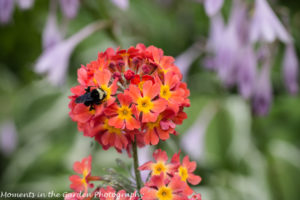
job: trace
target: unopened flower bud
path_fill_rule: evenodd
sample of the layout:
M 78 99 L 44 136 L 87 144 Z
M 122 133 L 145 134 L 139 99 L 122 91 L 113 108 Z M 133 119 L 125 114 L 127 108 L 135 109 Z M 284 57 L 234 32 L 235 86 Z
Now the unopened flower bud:
M 124 74 L 124 75 L 126 79 L 126 80 L 130 80 L 134 77 L 135 73 L 131 70 L 127 70 Z
M 125 71 L 123 70 L 125 65 L 125 62 L 121 60 L 117 62 L 117 67 L 120 72 L 121 72 Z
M 108 66 L 108 68 L 112 71 L 116 71 L 116 64 L 114 62 L 110 62 Z
M 139 65 L 141 60 L 142 59 L 138 57 L 134 57 L 132 60 L 132 64 L 137 65 Z
M 149 74 L 151 71 L 151 66 L 150 66 L 146 64 L 145 64 L 143 65 L 142 66 L 142 70 L 144 74 Z
M 116 79 L 116 78 L 120 79 L 121 78 L 121 74 L 118 72 L 114 72 L 113 74 L 113 78 Z

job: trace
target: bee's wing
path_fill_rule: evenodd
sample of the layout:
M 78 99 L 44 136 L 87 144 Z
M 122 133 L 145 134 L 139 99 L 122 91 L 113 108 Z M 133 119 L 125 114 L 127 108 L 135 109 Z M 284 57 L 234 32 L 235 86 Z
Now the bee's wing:
M 75 99 L 76 104 L 77 103 L 83 103 L 85 100 L 85 96 L 83 95 L 78 97 Z
M 82 95 L 76 98 L 75 101 L 77 103 L 83 103 L 87 101 L 92 101 L 93 100 L 89 94 L 86 94 Z

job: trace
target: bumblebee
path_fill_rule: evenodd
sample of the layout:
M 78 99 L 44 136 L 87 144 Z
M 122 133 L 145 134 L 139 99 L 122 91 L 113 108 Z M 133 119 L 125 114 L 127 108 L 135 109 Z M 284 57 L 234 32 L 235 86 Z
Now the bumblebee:
M 91 86 L 89 86 L 85 89 L 86 93 L 76 98 L 75 101 L 77 103 L 82 103 L 86 106 L 91 108 L 89 108 L 90 111 L 95 109 L 95 105 L 99 105 L 103 102 L 107 95 L 105 91 L 101 88 L 96 88 L 92 90 L 91 91 Z

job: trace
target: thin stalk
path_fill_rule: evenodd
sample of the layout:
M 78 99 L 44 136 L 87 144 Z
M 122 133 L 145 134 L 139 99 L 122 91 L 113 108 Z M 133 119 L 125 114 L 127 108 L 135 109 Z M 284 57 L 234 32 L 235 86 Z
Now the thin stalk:
M 134 165 L 134 169 L 136 182 L 137 189 L 139 193 L 140 190 L 142 185 L 142 182 L 140 172 L 138 168 L 139 166 L 138 156 L 137 149 L 136 138 L 132 144 L 133 158 Z

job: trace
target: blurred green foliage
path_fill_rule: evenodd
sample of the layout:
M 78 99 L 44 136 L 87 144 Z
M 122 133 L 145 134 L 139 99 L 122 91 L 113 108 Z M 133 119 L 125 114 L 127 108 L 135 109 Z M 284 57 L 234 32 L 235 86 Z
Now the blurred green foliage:
M 117 154 L 114 150 L 103 151 L 99 145 L 90 139 L 83 136 L 68 116 L 68 102 L 69 88 L 76 85 L 76 71 L 81 65 L 96 59 L 97 53 L 111 46 L 120 46 L 125 48 L 140 42 L 146 45 L 154 45 L 163 49 L 167 55 L 176 56 L 191 46 L 194 42 L 207 37 L 209 24 L 202 5 L 194 1 L 187 0 L 181 1 L 175 0 L 168 4 L 164 0 L 150 1 L 131 0 L 129 10 L 121 11 L 109 1 L 90 0 L 82 3 L 79 14 L 69 25 L 67 35 L 70 36 L 86 24 L 97 19 L 111 19 L 114 24 L 113 29 L 97 32 L 80 44 L 72 55 L 66 84 L 62 87 L 51 86 L 43 77 L 35 74 L 33 70 L 34 63 L 42 52 L 41 37 L 48 10 L 48 1 L 36 1 L 33 9 L 26 11 L 15 10 L 12 23 L 0 28 L 0 123 L 10 120 L 15 122 L 18 134 L 18 147 L 9 157 L 1 153 L 0 176 L 0 191 L 20 191 L 46 192 L 50 191 L 61 192 L 70 191 L 68 177 L 73 174 L 72 167 L 73 162 L 81 159 L 89 154 L 93 155 L 93 173 L 105 173 L 104 169 L 115 166 L 115 159 L 120 158 L 129 166 L 131 162 L 126 155 Z M 209 105 L 215 108 L 216 112 L 206 132 L 204 141 L 199 141 L 200 148 L 204 148 L 204 154 L 198 160 L 197 173 L 204 179 L 197 190 L 201 192 L 204 199 L 225 199 L 298 200 L 300 195 L 299 189 L 300 181 L 300 105 L 299 96 L 290 98 L 284 90 L 280 74 L 280 59 L 276 63 L 273 71 L 275 88 L 274 100 L 270 114 L 265 117 L 256 117 L 252 115 L 249 103 L 237 96 L 234 90 L 229 91 L 221 86 L 214 73 L 206 71 L 202 66 L 202 58 L 200 54 L 198 59 L 194 62 L 189 72 L 187 82 L 191 92 L 191 107 L 186 110 L 189 118 L 176 130 L 181 134 L 166 142 L 162 142 L 158 145 L 172 154 L 180 149 L 180 139 L 202 113 L 203 109 Z M 278 1 L 278 6 L 289 10 L 297 50 L 300 46 L 300 5 L 298 1 Z M 228 14 L 228 5 L 223 10 L 224 14 Z

